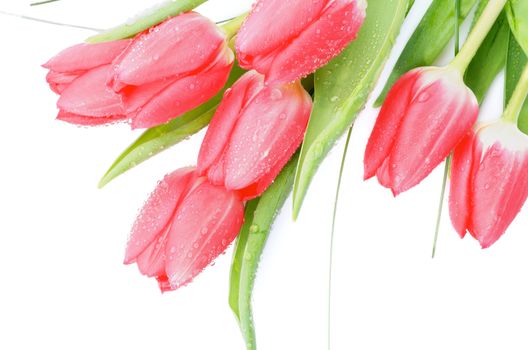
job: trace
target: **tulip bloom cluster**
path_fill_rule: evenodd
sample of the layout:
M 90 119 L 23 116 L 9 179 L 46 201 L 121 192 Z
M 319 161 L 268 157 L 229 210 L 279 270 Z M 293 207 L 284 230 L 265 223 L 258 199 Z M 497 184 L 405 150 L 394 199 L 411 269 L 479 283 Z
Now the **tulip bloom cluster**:
M 200 105 L 215 95 L 225 85 L 234 60 L 234 55 L 227 45 L 226 35 L 210 20 L 196 13 L 190 12 L 167 20 L 130 40 L 122 40 L 105 43 L 76 45 L 63 51 L 46 63 L 44 67 L 50 69 L 47 80 L 52 90 L 61 95 L 57 104 L 59 111 L 58 119 L 81 125 L 99 125 L 122 120 L 129 120 L 133 128 L 142 128 L 155 126 L 166 122 Z
M 311 111 L 312 99 L 300 83 L 300 79 L 312 73 L 344 49 L 355 37 L 365 18 L 366 0 L 299 0 L 289 1 L 259 0 L 242 25 L 236 41 L 236 52 L 240 66 L 248 70 L 225 94 L 211 122 L 200 151 L 197 168 L 184 168 L 169 174 L 160 182 L 141 212 L 133 228 L 126 254 L 125 263 L 136 263 L 143 275 L 156 278 L 162 291 L 173 290 L 189 282 L 233 241 L 242 225 L 244 201 L 261 196 L 301 144 Z M 165 123 L 206 102 L 224 86 L 234 62 L 234 54 L 228 45 L 229 35 L 205 17 L 190 11 L 171 18 L 129 39 L 97 44 L 80 44 L 64 50 L 43 66 L 50 70 L 47 80 L 52 90 L 60 95 L 58 119 L 81 125 L 98 125 L 127 119 L 134 128 L 145 128 Z M 277 21 L 276 13 L 284 14 Z

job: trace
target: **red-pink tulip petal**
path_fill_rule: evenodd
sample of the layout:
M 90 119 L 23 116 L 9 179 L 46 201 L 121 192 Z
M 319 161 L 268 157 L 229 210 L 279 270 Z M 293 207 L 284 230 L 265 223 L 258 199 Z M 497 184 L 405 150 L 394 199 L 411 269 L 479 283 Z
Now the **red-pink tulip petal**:
M 57 116 L 57 120 L 59 120 L 73 124 L 77 125 L 86 126 L 96 126 L 109 124 L 125 120 L 128 117 L 125 115 L 119 115 L 104 117 L 84 116 L 66 112 L 60 110 Z
M 471 132 L 460 143 L 455 149 L 452 159 L 451 168 L 451 176 L 449 202 L 449 208 L 451 220 L 454 227 L 462 239 L 465 235 L 469 224 L 470 215 L 471 195 L 472 177 L 474 168 L 478 168 L 482 150 L 475 142 L 475 133 Z
M 49 71 L 46 76 L 46 80 L 50 86 L 51 90 L 60 95 L 68 85 L 80 75 L 84 74 L 84 71 L 78 74 L 68 73 L 62 73 L 53 71 Z
M 390 152 L 402 120 L 410 103 L 414 93 L 414 86 L 421 73 L 421 69 L 415 69 L 402 76 L 395 84 L 388 94 L 386 100 L 381 109 L 370 137 L 365 151 L 364 160 L 364 180 L 368 179 L 375 175 L 378 170 L 386 159 Z
M 499 239 L 521 209 L 528 196 L 528 144 L 528 137 L 520 132 L 514 124 L 499 122 L 480 129 L 478 141 L 485 152 L 475 173 L 472 186 L 472 212 L 469 230 L 472 235 L 478 239 L 483 248 L 487 248 Z
M 186 76 L 209 65 L 218 54 L 223 54 L 223 48 L 226 44 L 224 34 L 215 24 L 205 17 L 193 12 L 189 12 L 169 19 L 136 38 L 126 51 L 114 64 L 114 74 L 111 81 L 112 85 L 117 92 L 126 85 L 141 85 L 168 78 L 174 78 L 178 76 Z
M 416 90 L 399 128 L 397 137 L 391 150 L 389 161 L 389 169 L 393 191 L 398 194 L 411 188 L 423 180 L 439 163 L 445 159 L 454 148 L 463 138 L 475 123 L 478 115 L 478 103 L 474 95 L 464 84 L 461 75 L 456 71 L 435 70 L 424 71 L 416 85 L 421 87 Z
M 120 96 L 106 86 L 105 82 L 110 70 L 110 65 L 106 65 L 91 70 L 74 80 L 62 93 L 56 105 L 62 110 L 71 113 L 85 116 L 106 117 L 124 114 L 124 110 Z
M 328 0 L 316 0 L 312 1 L 300 0 L 292 0 L 288 1 L 280 0 L 259 0 L 254 6 L 251 12 L 248 16 L 237 34 L 236 42 L 237 56 L 240 62 L 241 66 L 249 69 L 254 67 L 254 58 L 258 56 L 264 56 L 290 42 L 302 32 L 306 26 L 318 19 L 323 9 L 327 6 Z
M 266 187 L 277 175 L 300 144 L 304 134 L 311 110 L 311 98 L 302 87 L 299 82 L 292 84 L 267 87 L 260 92 L 243 111 L 232 134 L 226 156 L 226 174 L 225 185 L 228 190 L 240 190 L 262 180 Z M 256 193 L 252 196 L 260 195 Z
M 52 58 L 42 66 L 56 72 L 67 73 L 75 73 L 88 70 L 100 66 L 109 64 L 130 44 L 131 40 L 121 40 L 92 44 L 83 43 L 67 48 Z
M 170 229 L 170 225 L 167 225 L 156 238 L 136 257 L 136 263 L 141 273 L 149 277 L 165 276 L 165 249 L 167 242 Z
M 136 259 L 157 237 L 161 237 L 172 219 L 181 199 L 186 195 L 189 183 L 195 176 L 194 168 L 184 168 L 175 171 L 164 178 L 158 185 L 145 204 L 133 226 L 130 238 L 127 247 L 125 259 L 126 264 L 133 263 Z
M 358 8 L 358 1 L 350 0 L 336 0 L 331 2 L 319 18 L 309 26 L 285 48 L 275 53 L 275 57 L 270 67 L 259 67 L 257 60 L 254 68 L 266 74 L 266 82 L 272 83 L 283 82 L 291 82 L 308 75 L 327 63 L 336 56 L 356 37 L 365 17 L 365 8 Z
M 337 55 L 354 39 L 365 18 L 366 3 L 362 0 L 308 1 L 294 0 L 296 1 L 261 0 L 256 5 L 242 27 L 236 42 L 237 53 L 242 67 L 255 69 L 266 76 L 266 80 L 271 83 L 284 82 L 291 82 L 311 73 Z M 277 12 L 282 15 L 276 17 Z
M 226 249 L 237 235 L 243 222 L 243 213 L 244 209 L 242 203 L 235 193 L 226 190 L 221 187 L 212 185 L 204 180 L 190 192 L 182 202 L 178 209 L 170 232 L 166 250 L 166 274 L 169 279 L 172 289 L 176 289 L 188 283 Z
M 390 188 L 391 184 L 389 171 L 388 168 L 388 159 L 385 159 L 380 167 L 377 169 L 376 174 L 378 181 L 381 185 L 387 188 Z
M 161 91 L 132 115 L 132 128 L 145 128 L 155 126 L 167 122 L 200 105 L 214 96 L 225 84 L 228 78 L 233 63 L 232 54 L 229 50 L 230 55 L 224 56 L 218 64 L 214 64 L 208 71 L 182 78 L 175 81 Z
M 226 142 L 230 137 L 242 110 L 247 103 L 264 87 L 264 77 L 254 71 L 250 71 L 242 76 L 231 88 L 226 91 L 222 100 L 209 126 L 205 137 L 202 144 L 198 158 L 198 164 L 197 168 L 200 175 L 204 175 L 208 168 L 212 166 L 213 162 L 217 162 L 224 152 Z M 213 183 L 218 184 L 220 173 L 214 171 L 215 175 L 210 179 Z M 223 174 L 221 178 L 223 184 Z

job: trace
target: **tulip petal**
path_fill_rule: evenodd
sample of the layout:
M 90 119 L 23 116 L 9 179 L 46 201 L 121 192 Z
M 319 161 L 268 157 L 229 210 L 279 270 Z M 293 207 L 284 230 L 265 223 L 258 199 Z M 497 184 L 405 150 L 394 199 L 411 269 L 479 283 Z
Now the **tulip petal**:
M 486 151 L 482 159 L 479 169 L 474 178 L 473 187 L 472 216 L 469 230 L 479 241 L 483 249 L 487 248 L 499 239 L 521 209 L 528 195 L 528 179 L 525 175 L 528 171 L 528 152 L 512 152 L 504 148 L 497 142 Z
M 364 157 L 364 179 L 366 180 L 374 176 L 390 153 L 392 147 L 402 120 L 411 101 L 413 94 L 413 88 L 421 73 L 421 69 L 415 69 L 405 74 L 398 80 L 390 91 L 384 104 L 381 109 L 367 144 Z
M 210 69 L 204 72 L 175 80 L 173 83 L 166 87 L 136 111 L 136 114 L 131 116 L 132 120 L 132 128 L 145 128 L 163 124 L 200 105 L 214 96 L 225 84 L 229 76 L 233 61 L 232 52 L 229 51 L 229 55 L 222 55 L 218 62 L 213 64 Z
M 390 154 L 389 165 L 393 192 L 398 194 L 411 188 L 423 180 L 441 161 L 445 159 L 454 148 L 463 138 L 475 123 L 478 115 L 478 103 L 472 92 L 463 83 L 462 78 L 457 71 L 450 71 L 439 73 L 434 71 L 422 75 L 417 85 L 421 86 L 414 94 L 413 99 L 406 112 Z M 423 83 L 429 79 L 429 74 L 442 74 L 440 77 L 429 83 Z
M 476 134 L 471 131 L 456 148 L 453 154 L 451 166 L 451 178 L 449 200 L 449 206 L 450 216 L 453 226 L 462 239 L 465 235 L 469 225 L 471 196 L 472 176 L 476 167 L 478 170 L 482 150 L 475 141 Z
M 126 115 L 118 115 L 106 117 L 100 117 L 86 116 L 70 113 L 63 111 L 59 111 L 56 119 L 73 124 L 77 125 L 86 126 L 96 126 L 114 123 L 120 121 L 127 119 Z
M 244 107 L 264 86 L 264 77 L 254 71 L 250 71 L 242 76 L 232 87 L 226 91 L 222 100 L 216 112 L 211 121 L 201 146 L 198 158 L 198 164 L 197 168 L 200 175 L 204 175 L 207 170 L 219 159 L 224 152 L 226 141 L 229 139 L 239 117 L 241 111 Z M 213 183 L 218 184 L 219 177 L 215 175 L 210 179 Z
M 291 82 L 308 75 L 327 63 L 336 56 L 356 37 L 365 17 L 365 8 L 358 8 L 358 1 L 344 0 L 335 0 L 330 3 L 318 19 L 310 25 L 286 47 L 273 54 L 275 58 L 270 67 L 259 67 L 257 60 L 254 68 L 266 74 L 266 82 L 270 83 L 285 82 Z
M 155 239 L 137 256 L 136 261 L 138 267 L 141 273 L 149 277 L 153 277 L 165 275 L 165 249 L 168 237 L 168 233 L 170 230 L 170 225 L 167 225 L 163 230 L 159 237 Z
M 84 74 L 84 71 L 79 74 L 67 73 L 62 73 L 53 71 L 49 71 L 46 76 L 46 80 L 50 87 L 52 91 L 60 95 L 68 85 L 80 75 Z
M 237 35 L 236 44 L 237 56 L 240 62 L 241 67 L 250 69 L 254 67 L 254 58 L 257 56 L 266 56 L 267 53 L 272 52 L 290 42 L 302 32 L 306 26 L 317 19 L 328 2 L 328 0 L 316 0 L 312 1 L 300 0 L 292 0 L 288 1 L 280 0 L 260 0 L 254 5 L 253 9 L 245 21 Z
M 242 203 L 235 193 L 226 190 L 221 187 L 213 185 L 204 180 L 188 194 L 179 207 L 175 215 L 175 219 L 169 234 L 169 239 L 166 249 L 166 271 L 172 289 L 176 289 L 188 283 L 228 247 L 237 235 L 242 224 L 244 207 Z
M 133 42 L 114 64 L 114 74 L 110 82 L 111 86 L 117 91 L 121 90 L 125 85 L 141 85 L 164 79 L 188 75 L 207 66 L 218 55 L 222 53 L 225 45 L 225 36 L 215 24 L 205 17 L 193 12 L 189 12 L 169 19 L 136 38 Z
M 125 260 L 126 264 L 133 263 L 142 252 L 149 247 L 156 237 L 160 237 L 167 228 L 181 199 L 187 191 L 188 184 L 194 177 L 194 168 L 184 168 L 175 171 L 164 178 L 158 185 L 145 204 L 132 228 L 131 235 L 127 245 Z
M 226 174 L 225 185 L 228 190 L 241 190 L 257 182 L 262 182 L 263 186 L 267 187 L 280 171 L 301 143 L 305 131 L 312 105 L 311 98 L 298 82 L 294 84 L 265 87 L 244 110 L 232 134 L 226 156 Z M 260 188 L 260 193 L 245 194 L 244 198 L 258 196 L 264 189 Z
M 112 41 L 94 44 L 83 43 L 67 48 L 49 60 L 49 61 L 42 66 L 55 72 L 66 73 L 76 73 L 89 70 L 96 67 L 109 64 L 130 44 L 131 40 L 118 40 L 116 41 Z
M 106 86 L 105 82 L 110 70 L 110 66 L 107 65 L 92 69 L 73 81 L 62 93 L 57 103 L 57 105 L 60 109 L 69 113 L 86 116 L 101 117 L 107 117 L 124 114 L 124 110 L 120 96 Z

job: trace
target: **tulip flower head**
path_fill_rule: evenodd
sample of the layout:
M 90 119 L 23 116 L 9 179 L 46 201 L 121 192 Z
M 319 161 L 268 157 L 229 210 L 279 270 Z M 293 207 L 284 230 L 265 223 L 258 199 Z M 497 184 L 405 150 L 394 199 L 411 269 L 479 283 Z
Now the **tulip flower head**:
M 58 118 L 72 123 L 86 125 L 98 125 L 119 120 L 130 120 L 132 128 L 145 128 L 162 124 L 202 104 L 215 95 L 226 83 L 234 61 L 234 55 L 227 45 L 226 34 L 210 20 L 194 12 L 189 12 L 169 19 L 130 40 L 121 40 L 98 44 L 80 44 L 65 50 L 43 66 L 50 69 L 47 79 L 52 89 L 61 95 L 57 104 L 60 110 Z
M 58 119 L 81 125 L 99 125 L 126 119 L 125 110 L 119 95 L 106 86 L 106 81 L 111 69 L 111 62 L 130 44 L 131 40 L 119 40 L 110 42 L 95 44 L 79 44 L 64 50 L 42 66 L 50 70 L 46 77 L 51 89 L 60 95 L 57 105 L 59 109 Z
M 141 273 L 147 276 L 156 278 L 162 291 L 174 290 L 188 283 L 226 249 L 238 234 L 243 221 L 243 205 L 236 193 L 211 184 L 203 177 L 198 177 L 194 168 L 182 168 L 168 175 L 160 182 L 146 203 L 135 222 L 127 247 L 125 260 L 126 264 L 136 263 Z
M 215 95 L 225 85 L 234 61 L 234 55 L 227 45 L 226 36 L 214 23 L 205 17 L 193 12 L 189 12 L 169 19 L 159 25 L 136 37 L 129 47 L 113 63 L 113 71 L 107 83 L 122 97 L 126 114 L 131 120 L 133 128 L 147 128 L 164 123 L 202 104 Z
M 413 70 L 402 76 L 391 89 L 384 104 L 381 109 L 366 148 L 364 160 L 365 180 L 375 175 L 383 186 L 390 188 L 395 195 L 407 190 L 421 182 L 433 169 L 449 155 L 451 151 L 466 135 L 476 121 L 479 110 L 477 100 L 471 90 L 465 86 L 461 75 L 458 70 L 447 68 L 426 67 Z
M 514 123 L 502 121 L 492 123 L 482 126 L 476 131 L 469 134 L 456 148 L 453 157 L 451 173 L 451 182 L 449 203 L 451 220 L 457 232 L 462 238 L 467 231 L 478 240 L 483 248 L 487 248 L 497 241 L 506 230 L 521 209 L 528 195 L 528 136 L 520 131 Z
M 213 184 L 223 186 L 229 190 L 238 191 L 244 200 L 258 196 L 268 187 L 291 157 L 302 141 L 311 110 L 312 99 L 299 82 L 269 86 L 264 84 L 264 76 L 254 71 L 250 71 L 242 76 L 226 93 L 212 120 L 200 150 L 198 161 L 198 171 L 200 175 L 206 175 Z
M 241 67 L 256 70 L 266 76 L 266 81 L 271 83 L 280 82 L 292 82 L 315 71 L 340 53 L 356 36 L 365 18 L 367 4 L 365 0 L 258 0 L 241 28 L 236 41 L 237 56 Z

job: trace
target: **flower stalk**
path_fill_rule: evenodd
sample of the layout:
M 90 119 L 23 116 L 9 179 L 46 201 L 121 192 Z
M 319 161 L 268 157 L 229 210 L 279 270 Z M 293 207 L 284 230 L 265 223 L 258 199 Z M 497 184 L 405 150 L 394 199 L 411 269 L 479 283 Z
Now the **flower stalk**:
M 511 122 L 517 124 L 519 116 L 525 100 L 528 95 L 528 63 L 523 71 L 518 83 L 508 104 L 503 114 L 502 118 L 504 121 Z
M 458 54 L 450 64 L 450 66 L 458 70 L 463 74 L 466 70 L 485 38 L 507 2 L 507 0 L 497 0 L 495 1 L 490 1 L 484 10 L 481 16 Z

